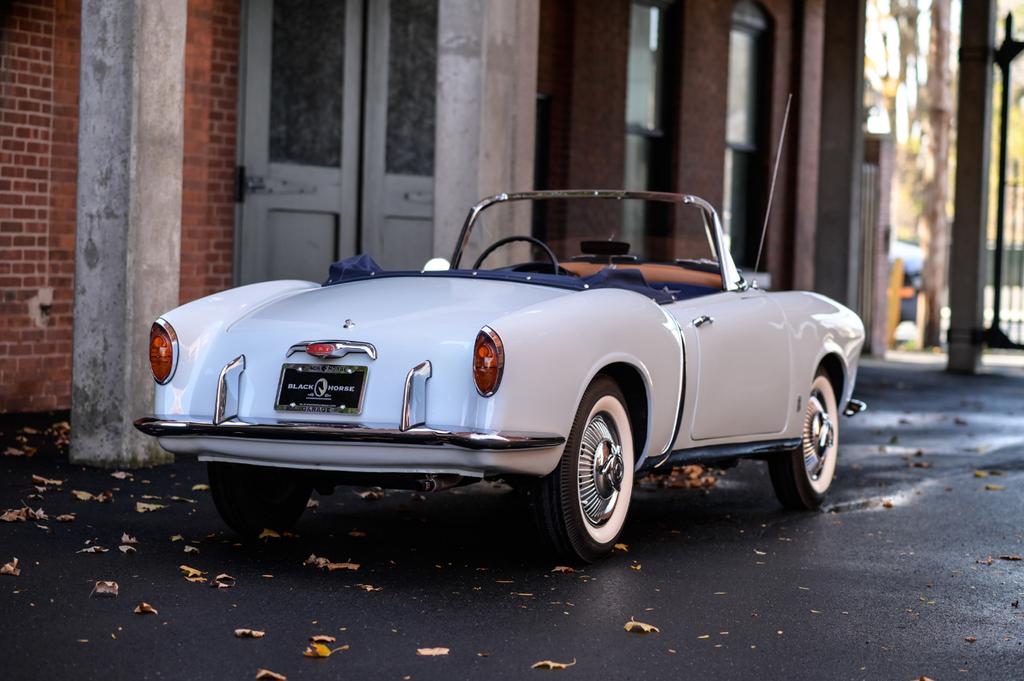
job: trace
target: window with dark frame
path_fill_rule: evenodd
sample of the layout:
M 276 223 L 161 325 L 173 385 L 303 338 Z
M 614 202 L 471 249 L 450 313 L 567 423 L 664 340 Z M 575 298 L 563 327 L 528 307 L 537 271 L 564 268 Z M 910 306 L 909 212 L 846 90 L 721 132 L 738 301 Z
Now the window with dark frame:
M 633 190 L 669 190 L 670 177 L 665 129 L 666 35 L 666 16 L 671 0 L 635 0 L 631 5 L 630 18 L 626 92 L 624 189 Z M 652 221 L 659 219 L 647 202 L 625 202 L 623 206 L 623 233 L 615 237 L 631 244 L 631 253 L 645 256 L 645 241 L 652 231 Z
M 728 247 L 738 266 L 754 266 L 759 240 L 766 182 L 765 145 L 764 136 L 768 105 L 770 73 L 770 23 L 766 11 L 757 3 L 750 0 L 739 0 L 733 10 L 729 44 L 723 202 L 722 220 Z

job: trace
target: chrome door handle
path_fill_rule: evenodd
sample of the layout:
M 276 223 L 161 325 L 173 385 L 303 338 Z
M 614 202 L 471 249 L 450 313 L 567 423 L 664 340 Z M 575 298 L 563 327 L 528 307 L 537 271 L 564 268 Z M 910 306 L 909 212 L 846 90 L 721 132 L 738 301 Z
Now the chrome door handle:
M 714 322 L 714 318 L 708 315 L 700 315 L 700 316 L 692 320 L 693 325 L 698 328 L 706 324 L 710 324 Z

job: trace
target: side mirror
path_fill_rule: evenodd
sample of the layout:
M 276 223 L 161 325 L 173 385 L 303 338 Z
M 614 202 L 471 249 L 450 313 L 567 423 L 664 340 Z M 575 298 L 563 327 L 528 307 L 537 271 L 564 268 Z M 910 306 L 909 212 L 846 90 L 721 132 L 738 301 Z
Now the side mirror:
M 445 271 L 450 269 L 450 264 L 447 259 L 439 257 L 435 257 L 426 262 L 421 272 L 435 271 Z

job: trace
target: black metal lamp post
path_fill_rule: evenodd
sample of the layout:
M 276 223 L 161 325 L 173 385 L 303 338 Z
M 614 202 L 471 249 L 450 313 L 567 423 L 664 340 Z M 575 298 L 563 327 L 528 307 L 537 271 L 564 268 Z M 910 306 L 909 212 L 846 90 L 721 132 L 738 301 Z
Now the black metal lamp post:
M 1024 50 L 1024 42 L 1013 39 L 1013 15 L 1008 13 L 1005 22 L 1005 33 L 1003 42 L 994 53 L 994 60 L 1000 69 L 1002 77 L 1000 134 L 999 141 L 999 166 L 996 220 L 996 242 L 995 246 L 993 280 L 994 285 L 993 316 L 991 324 L 984 332 L 984 342 L 989 348 L 1004 349 L 1024 349 L 1024 345 L 1014 343 L 1001 328 L 1001 308 L 1005 218 L 1005 202 L 1009 116 L 1010 71 L 1012 63 Z

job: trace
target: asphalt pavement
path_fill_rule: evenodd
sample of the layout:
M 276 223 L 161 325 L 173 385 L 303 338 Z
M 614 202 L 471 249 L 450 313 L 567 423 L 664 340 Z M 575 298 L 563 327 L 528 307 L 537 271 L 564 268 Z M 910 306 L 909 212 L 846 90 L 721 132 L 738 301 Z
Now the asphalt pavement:
M 599 564 L 568 573 L 537 547 L 528 514 L 508 487 L 489 483 L 423 496 L 401 491 L 363 497 L 363 489 L 341 488 L 308 510 L 292 536 L 271 537 L 243 546 L 220 522 L 209 496 L 204 466 L 188 460 L 112 478 L 111 471 L 72 466 L 47 428 L 67 415 L 6 416 L 0 422 L 0 452 L 36 447 L 34 456 L 0 456 L 0 509 L 42 508 L 47 517 L 0 523 L 0 565 L 17 557 L 20 576 L 0 575 L 0 647 L 4 679 L 254 679 L 261 667 L 294 679 L 484 679 L 555 678 L 676 679 L 1024 679 L 1024 560 L 1024 493 L 1024 370 L 1004 368 L 971 378 L 946 375 L 934 367 L 867 362 L 857 393 L 871 410 L 841 424 L 841 460 L 826 511 L 796 514 L 779 510 L 763 464 L 749 461 L 716 476 L 714 487 L 698 489 L 640 485 L 619 550 Z M 328 658 L 308 659 L 302 653 L 315 634 L 333 637 Z M 631 619 L 655 626 L 658 631 L 640 635 L 623 629 Z M 116 598 L 93 593 L 97 581 L 117 582 Z M 348 565 L 332 570 L 304 562 L 312 555 Z M 542 660 L 575 664 L 563 670 L 531 669 Z M 239 627 L 266 632 L 260 639 L 235 637 Z M 182 565 L 199 570 L 204 581 L 187 582 Z M 420 655 L 418 651 L 444 647 L 448 654 Z M 141 601 L 158 613 L 134 614 Z M 139 503 L 161 507 L 139 513 Z M 80 552 L 98 544 L 107 552 Z

